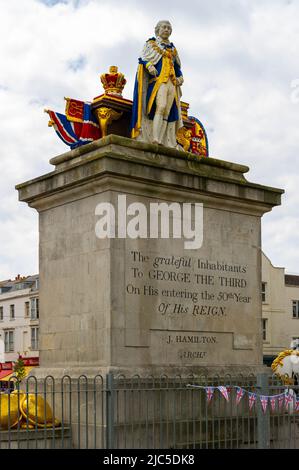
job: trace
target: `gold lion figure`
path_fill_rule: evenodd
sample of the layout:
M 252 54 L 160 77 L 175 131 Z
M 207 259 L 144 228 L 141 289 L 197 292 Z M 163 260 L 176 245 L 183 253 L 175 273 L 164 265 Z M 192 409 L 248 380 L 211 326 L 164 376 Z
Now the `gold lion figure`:
M 12 429 L 19 426 L 23 429 L 27 429 L 52 427 L 56 427 L 60 425 L 60 421 L 53 416 L 52 410 L 48 403 L 39 395 L 16 390 L 9 394 L 5 393 L 0 393 L 0 425 L 1 429 Z

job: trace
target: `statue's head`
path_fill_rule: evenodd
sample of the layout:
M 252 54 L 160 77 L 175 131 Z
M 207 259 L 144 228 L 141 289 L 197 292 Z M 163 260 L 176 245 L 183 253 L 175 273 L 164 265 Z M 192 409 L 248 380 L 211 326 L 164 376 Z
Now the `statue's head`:
M 172 32 L 172 27 L 169 21 L 167 20 L 162 20 L 158 22 L 155 28 L 155 35 L 160 37 L 163 39 L 168 39 Z

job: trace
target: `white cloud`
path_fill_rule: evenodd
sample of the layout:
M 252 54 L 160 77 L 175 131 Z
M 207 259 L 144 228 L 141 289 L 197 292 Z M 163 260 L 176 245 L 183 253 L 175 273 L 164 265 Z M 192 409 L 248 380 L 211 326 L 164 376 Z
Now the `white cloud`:
M 42 113 L 45 107 L 60 111 L 64 109 L 63 96 L 89 100 L 101 93 L 100 74 L 113 64 L 118 65 L 127 77 L 126 96 L 131 98 L 138 56 L 145 39 L 153 35 L 156 22 L 162 18 L 169 18 L 173 24 L 173 39 L 180 53 L 185 79 L 182 98 L 190 103 L 190 113 L 198 117 L 207 126 L 211 155 L 227 160 L 248 164 L 251 170 L 247 179 L 264 184 L 286 188 L 283 205 L 264 217 L 263 226 L 264 249 L 274 264 L 283 265 L 293 271 L 299 271 L 296 235 L 298 231 L 298 192 L 299 104 L 291 101 L 291 81 L 299 78 L 298 55 L 298 3 L 282 0 L 247 1 L 223 0 L 193 2 L 193 8 L 188 8 L 179 1 L 163 2 L 153 0 L 149 9 L 149 2 L 137 0 L 118 1 L 90 0 L 77 1 L 33 0 L 0 0 L 1 16 L 0 40 L 2 45 L 1 52 L 0 90 L 1 186 L 0 279 L 37 271 L 37 217 L 34 211 L 17 201 L 16 184 L 52 170 L 47 160 L 68 149 L 47 126 L 47 116 Z

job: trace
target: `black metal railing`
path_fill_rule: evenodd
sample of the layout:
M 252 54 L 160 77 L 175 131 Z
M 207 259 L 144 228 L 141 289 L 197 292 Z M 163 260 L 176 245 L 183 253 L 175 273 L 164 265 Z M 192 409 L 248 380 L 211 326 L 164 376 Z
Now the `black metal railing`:
M 19 384 L 15 377 L 10 380 L 0 394 L 0 448 L 106 448 L 110 449 L 123 448 L 172 449 L 297 448 L 299 444 L 297 401 L 298 386 L 286 386 L 276 378 L 263 374 L 244 376 L 207 376 L 169 377 L 165 375 L 158 377 L 145 377 L 108 374 L 104 377 L 100 375 L 90 378 L 85 375 L 75 378 L 68 376 L 59 379 L 49 376 L 41 380 L 30 376 Z M 264 409 L 262 401 L 264 396 Z

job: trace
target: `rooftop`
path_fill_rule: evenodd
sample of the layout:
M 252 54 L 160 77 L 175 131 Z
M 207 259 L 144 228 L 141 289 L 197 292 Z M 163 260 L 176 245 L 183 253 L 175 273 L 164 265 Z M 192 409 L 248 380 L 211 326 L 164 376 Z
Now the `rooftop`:
M 38 287 L 39 275 L 21 276 L 18 274 L 14 280 L 8 280 L 0 281 L 0 295 L 6 293 L 25 289 L 38 290 Z
M 285 285 L 292 286 L 299 286 L 299 275 L 295 275 L 287 274 L 285 276 Z

